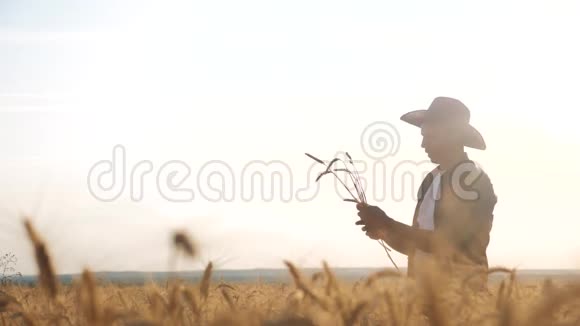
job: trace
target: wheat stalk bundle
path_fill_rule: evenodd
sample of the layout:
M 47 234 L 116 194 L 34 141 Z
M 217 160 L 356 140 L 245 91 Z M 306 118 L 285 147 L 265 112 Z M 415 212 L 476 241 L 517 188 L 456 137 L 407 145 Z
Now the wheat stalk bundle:
M 351 197 L 343 199 L 345 201 L 354 202 L 359 204 L 368 205 L 367 199 L 360 176 L 351 156 L 348 152 L 345 152 L 345 159 L 343 159 L 336 157 L 331 160 L 327 164 L 322 160 L 308 153 L 304 154 L 327 168 L 317 176 L 316 181 L 317 183 L 324 175 L 333 175 L 347 191 Z M 338 176 L 336 172 L 344 172 L 352 182 L 354 186 L 357 195 L 355 196 L 351 190 L 342 179 Z M 387 254 L 391 262 L 398 271 L 400 270 L 389 253 L 392 250 L 383 242 L 385 241 L 379 239 L 378 242 L 383 248 Z M 343 164 L 345 168 L 334 168 L 332 166 L 339 162 Z M 349 164 L 353 168 L 352 172 L 349 168 Z

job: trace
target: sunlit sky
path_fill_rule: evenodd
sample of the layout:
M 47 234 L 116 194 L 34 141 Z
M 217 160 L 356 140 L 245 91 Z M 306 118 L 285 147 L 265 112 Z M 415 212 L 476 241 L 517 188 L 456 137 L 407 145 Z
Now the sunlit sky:
M 280 161 L 291 169 L 292 193 L 303 187 L 316 192 L 305 151 L 330 160 L 338 151 L 347 151 L 370 167 L 375 160 L 364 153 L 360 140 L 365 127 L 378 120 L 390 123 L 400 135 L 399 151 L 382 161 L 390 169 L 405 161 L 421 162 L 427 159 L 421 147 L 420 130 L 399 120 L 404 112 L 426 108 L 436 95 L 460 98 L 472 111 L 472 124 L 484 135 L 488 150 L 466 150 L 490 175 L 499 199 L 488 254 L 491 265 L 525 268 L 580 268 L 580 216 L 577 203 L 580 159 L 580 129 L 575 115 L 580 107 L 580 49 L 577 41 L 580 28 L 580 4 L 576 1 L 229 1 L 0 1 L 0 8 L 0 252 L 14 252 L 19 258 L 17 269 L 26 274 L 36 271 L 31 249 L 21 224 L 22 215 L 30 216 L 48 244 L 59 273 L 75 273 L 85 266 L 98 270 L 166 270 L 172 253 L 169 240 L 172 230 L 186 228 L 198 245 L 198 259 L 180 261 L 179 269 L 199 268 L 212 259 L 218 268 L 282 267 L 284 258 L 304 267 L 321 265 L 322 259 L 337 267 L 391 267 L 384 250 L 360 231 L 354 206 L 337 196 L 331 179 L 321 179 L 315 198 L 263 201 L 257 192 L 251 201 L 241 197 L 245 165 L 254 162 Z M 144 200 L 132 202 L 128 187 L 116 201 L 103 202 L 92 196 L 87 185 L 88 170 L 98 161 L 111 159 L 114 145 L 122 145 L 126 151 L 128 172 L 140 161 L 150 161 L 153 171 L 143 179 Z M 185 161 L 192 171 L 184 185 L 194 190 L 195 200 L 185 203 L 168 202 L 157 190 L 155 176 L 167 161 Z M 209 200 L 201 196 L 195 179 L 203 165 L 216 159 L 229 166 L 234 176 L 225 182 L 235 196 L 232 202 Z M 415 205 L 412 188 L 398 201 L 391 192 L 382 200 L 371 201 L 399 221 L 410 223 Z M 375 181 L 400 194 L 405 192 L 402 178 Z M 398 266 L 406 266 L 406 256 L 394 254 Z M 422 164 L 421 169 L 429 170 L 434 166 Z

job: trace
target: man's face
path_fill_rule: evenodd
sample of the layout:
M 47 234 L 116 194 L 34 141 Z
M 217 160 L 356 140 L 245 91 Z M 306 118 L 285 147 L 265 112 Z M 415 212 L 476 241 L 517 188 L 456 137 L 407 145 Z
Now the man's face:
M 439 123 L 424 123 L 421 128 L 421 133 L 423 137 L 422 146 L 430 159 L 434 163 L 440 163 L 441 158 L 448 153 L 448 151 L 456 145 L 453 135 L 454 131 L 446 125 Z

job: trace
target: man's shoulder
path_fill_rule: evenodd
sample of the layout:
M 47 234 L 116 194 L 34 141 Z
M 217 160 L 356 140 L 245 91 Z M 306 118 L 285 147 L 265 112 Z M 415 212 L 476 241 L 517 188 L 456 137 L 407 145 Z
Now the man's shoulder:
M 469 160 L 456 165 L 449 175 L 450 180 L 450 184 L 456 194 L 466 198 L 488 201 L 492 201 L 494 204 L 497 199 L 492 181 L 489 175 L 479 163 Z
M 475 161 L 469 160 L 459 163 L 451 169 L 449 174 L 451 178 L 461 179 L 465 179 L 471 183 L 481 182 L 481 184 L 487 183 L 491 184 L 491 179 L 488 174 L 484 169 L 481 164 Z

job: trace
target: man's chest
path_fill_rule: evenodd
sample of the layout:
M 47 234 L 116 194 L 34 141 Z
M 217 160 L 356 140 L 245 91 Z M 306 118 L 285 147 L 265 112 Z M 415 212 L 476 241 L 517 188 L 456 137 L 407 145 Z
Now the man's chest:
M 435 175 L 426 189 L 424 189 L 421 199 L 417 205 L 417 209 L 414 222 L 414 226 L 426 230 L 435 230 L 442 226 L 455 223 L 461 216 L 465 216 L 466 210 L 468 206 L 465 202 L 460 199 L 457 192 L 446 178 L 439 175 Z

